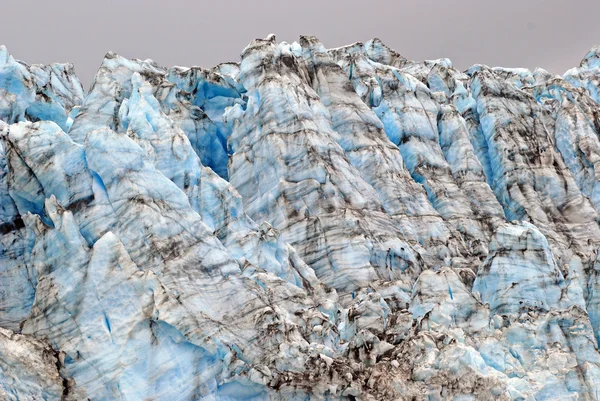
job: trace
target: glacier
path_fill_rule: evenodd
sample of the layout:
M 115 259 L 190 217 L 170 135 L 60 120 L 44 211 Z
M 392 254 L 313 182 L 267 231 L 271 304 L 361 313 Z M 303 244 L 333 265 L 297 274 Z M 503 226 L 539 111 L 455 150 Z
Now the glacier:
M 411 61 L 377 39 L 328 50 L 315 36 L 303 36 L 293 43 L 278 42 L 273 35 L 252 41 L 241 53 L 241 60 L 212 67 L 164 67 L 151 60 L 130 59 L 108 52 L 87 92 L 70 64 L 32 65 L 16 60 L 0 46 L 0 400 L 368 400 L 600 400 L 600 47 L 593 47 L 578 66 L 559 76 L 546 71 L 476 65 L 460 72 L 449 59 Z

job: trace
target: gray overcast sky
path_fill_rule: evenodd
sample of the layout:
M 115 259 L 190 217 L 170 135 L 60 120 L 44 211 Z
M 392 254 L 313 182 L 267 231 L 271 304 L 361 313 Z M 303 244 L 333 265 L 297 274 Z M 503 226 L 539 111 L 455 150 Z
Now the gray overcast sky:
M 377 37 L 409 59 L 417 60 L 450 57 L 457 68 L 464 69 L 475 63 L 532 68 L 539 66 L 555 73 L 561 73 L 578 64 L 590 47 L 600 43 L 600 0 L 424 0 L 420 1 L 340 0 L 283 0 L 279 1 L 241 0 L 102 0 L 1 0 L 0 42 L 6 45 L 13 56 L 28 63 L 72 62 L 87 89 L 107 50 L 111 50 L 130 58 L 151 58 L 166 66 L 177 65 L 210 67 L 220 62 L 238 60 L 241 50 L 254 38 L 275 33 L 279 41 L 294 41 L 302 34 L 315 35 L 329 48 Z

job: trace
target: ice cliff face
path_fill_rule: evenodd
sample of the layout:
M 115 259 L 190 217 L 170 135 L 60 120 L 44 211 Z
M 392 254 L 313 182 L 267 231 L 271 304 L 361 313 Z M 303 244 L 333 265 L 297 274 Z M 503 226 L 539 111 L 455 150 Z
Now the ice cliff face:
M 107 54 L 88 93 L 84 92 L 71 65 L 27 66 L 0 47 L 0 398 L 8 400 L 454 400 L 600 400 L 600 224 L 600 49 L 593 48 L 578 67 L 559 77 L 545 71 L 474 66 L 461 73 L 446 59 L 410 62 L 377 39 L 328 51 L 314 36 L 279 44 L 273 35 L 254 41 L 242 52 L 240 63 L 224 63 L 212 69 L 173 67 Z

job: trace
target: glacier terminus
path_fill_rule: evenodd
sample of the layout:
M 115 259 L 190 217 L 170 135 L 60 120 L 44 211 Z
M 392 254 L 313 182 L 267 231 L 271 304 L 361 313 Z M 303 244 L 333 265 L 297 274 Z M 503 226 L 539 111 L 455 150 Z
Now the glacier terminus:
M 164 67 L 151 60 L 128 59 L 109 51 L 87 92 L 70 64 L 30 65 L 15 59 L 0 46 L 0 400 L 21 401 L 346 400 L 351 401 L 600 400 L 600 47 L 592 48 L 579 65 L 560 76 L 546 71 L 476 65 L 460 72 L 449 59 L 410 61 L 377 39 L 329 50 L 313 35 L 288 44 L 270 36 L 252 41 L 242 52 L 240 61 L 220 64 L 212 68 Z

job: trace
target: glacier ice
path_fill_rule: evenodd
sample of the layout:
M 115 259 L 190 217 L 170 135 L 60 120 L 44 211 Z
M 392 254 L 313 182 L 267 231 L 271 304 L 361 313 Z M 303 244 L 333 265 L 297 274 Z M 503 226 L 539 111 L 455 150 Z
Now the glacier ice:
M 212 68 L 163 67 L 151 60 L 130 59 L 108 52 L 88 92 L 84 91 L 71 64 L 29 65 L 16 60 L 0 46 L 0 398 L 10 400 L 416 400 L 600 400 L 600 136 L 600 47 L 591 49 L 579 66 L 560 76 L 545 71 L 475 65 L 462 73 L 447 59 L 410 61 L 377 39 L 329 50 L 312 35 L 287 44 L 271 36 L 253 41 L 242 51 L 240 63 L 224 63 Z
M 4 46 L 0 46 L 0 93 L 2 97 L 0 104 L 0 115 L 3 122 L 12 123 L 27 120 L 33 121 L 46 120 L 54 121 L 64 130 L 68 129 L 70 113 L 75 107 L 81 104 L 85 94 L 82 86 L 74 71 L 74 66 L 70 64 L 34 65 L 30 66 L 13 58 Z

